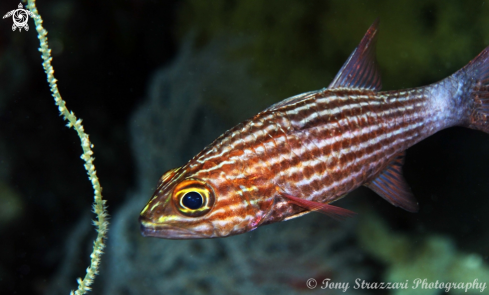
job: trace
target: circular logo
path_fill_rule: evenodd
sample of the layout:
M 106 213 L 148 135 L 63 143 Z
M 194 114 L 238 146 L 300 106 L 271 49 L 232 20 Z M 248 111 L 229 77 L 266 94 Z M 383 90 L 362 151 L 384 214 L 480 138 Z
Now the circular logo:
M 306 282 L 306 286 L 310 289 L 312 289 L 316 288 L 317 284 L 317 281 L 313 278 L 309 278 Z
M 27 24 L 28 18 L 28 14 L 26 10 L 20 9 L 16 9 L 13 15 L 13 22 L 19 27 L 23 27 Z

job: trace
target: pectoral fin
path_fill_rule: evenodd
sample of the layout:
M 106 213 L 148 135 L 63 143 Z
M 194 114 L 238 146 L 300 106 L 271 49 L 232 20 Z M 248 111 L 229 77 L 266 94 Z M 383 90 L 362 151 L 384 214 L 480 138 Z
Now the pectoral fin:
M 318 212 L 329 216 L 337 220 L 342 220 L 346 218 L 354 215 L 356 213 L 349 210 L 334 206 L 313 201 L 302 199 L 282 192 L 281 196 L 293 204 L 304 208 L 308 210 Z
M 401 152 L 396 158 L 377 178 L 370 182 L 365 184 L 364 185 L 372 190 L 388 201 L 393 205 L 401 208 L 410 212 L 418 212 L 418 204 L 404 178 L 402 175 L 402 166 L 404 162 L 404 152 Z

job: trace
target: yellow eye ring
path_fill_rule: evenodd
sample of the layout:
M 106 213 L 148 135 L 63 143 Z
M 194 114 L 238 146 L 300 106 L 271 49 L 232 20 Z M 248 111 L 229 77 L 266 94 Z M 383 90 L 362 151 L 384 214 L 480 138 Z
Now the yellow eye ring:
M 180 183 L 174 188 L 172 197 L 173 203 L 177 210 L 183 215 L 191 217 L 199 217 L 204 215 L 211 210 L 215 202 L 215 198 L 213 190 L 208 184 L 200 180 L 194 179 L 186 179 Z

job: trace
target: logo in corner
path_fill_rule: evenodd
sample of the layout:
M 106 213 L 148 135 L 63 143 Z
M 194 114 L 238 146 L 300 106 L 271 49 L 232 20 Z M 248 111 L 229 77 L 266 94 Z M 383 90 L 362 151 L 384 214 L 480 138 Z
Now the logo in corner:
M 24 9 L 21 3 L 19 3 L 18 8 L 9 12 L 3 16 L 3 19 L 12 16 L 13 22 L 12 30 L 15 31 L 17 27 L 18 28 L 20 33 L 23 27 L 27 32 L 29 29 L 29 27 L 27 23 L 28 21 L 29 16 L 34 17 L 34 15 L 31 11 Z

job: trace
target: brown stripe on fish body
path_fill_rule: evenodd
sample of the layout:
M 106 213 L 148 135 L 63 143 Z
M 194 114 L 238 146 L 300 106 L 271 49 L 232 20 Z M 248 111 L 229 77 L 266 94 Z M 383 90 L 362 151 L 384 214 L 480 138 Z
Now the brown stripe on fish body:
M 386 163 L 385 159 L 391 157 L 401 150 L 406 148 L 408 144 L 414 144 L 409 142 L 400 146 L 398 145 L 408 134 L 414 131 L 406 128 L 418 123 L 419 115 L 423 113 L 422 109 L 417 109 L 411 108 L 410 112 L 405 106 L 413 105 L 413 100 L 408 100 L 403 98 L 403 102 L 398 98 L 403 96 L 398 93 L 390 93 L 394 95 L 386 93 L 380 93 L 376 100 L 381 103 L 374 103 L 367 107 L 370 118 L 375 118 L 377 122 L 371 126 L 374 131 L 367 133 L 368 141 L 364 139 L 357 143 L 366 147 L 369 156 L 361 162 L 366 163 L 371 162 L 370 168 L 377 166 L 379 162 Z M 407 98 L 411 97 L 412 91 L 404 94 Z M 373 170 L 379 170 L 378 168 Z
M 375 170 L 366 174 L 374 174 L 378 170 L 379 163 L 383 164 L 387 158 L 395 154 L 397 148 L 394 144 L 397 137 L 403 137 L 402 133 L 393 136 L 392 133 L 398 131 L 402 128 L 400 122 L 412 122 L 412 118 L 409 117 L 409 114 L 404 114 L 400 117 L 398 113 L 402 107 L 397 99 L 380 94 L 376 97 L 371 97 L 372 101 L 365 107 L 370 127 L 366 133 L 364 128 L 360 131 L 361 135 L 354 138 L 354 145 L 352 145 L 352 149 L 366 150 L 366 157 L 362 159 L 355 158 L 358 164 L 368 171 Z M 348 165 L 341 165 L 345 169 Z M 368 165 L 369 161 L 372 164 Z
M 329 190 L 326 195 L 337 195 L 337 191 L 342 191 L 341 185 L 338 187 L 338 182 L 342 180 L 345 176 L 346 171 L 341 167 L 348 161 L 348 156 L 341 151 L 351 145 L 351 138 L 350 133 L 351 129 L 347 117 L 351 114 L 345 114 L 348 110 L 341 111 L 341 108 L 346 102 L 342 96 L 329 96 L 325 106 L 321 106 L 321 101 L 317 101 L 310 109 L 316 110 L 316 116 L 307 113 L 298 115 L 302 115 L 308 119 L 300 118 L 301 124 L 307 128 L 301 132 L 302 135 L 309 134 L 309 130 L 313 129 L 317 130 L 317 134 L 311 139 L 317 142 L 313 148 L 318 150 L 326 156 L 326 170 L 323 176 L 327 176 L 330 183 L 328 186 L 323 186 L 323 188 L 328 188 Z M 323 145 L 322 140 L 330 141 L 323 150 L 319 147 Z M 322 194 L 322 188 L 314 191 Z M 338 140 L 331 141 L 331 139 L 339 136 Z M 314 192 L 311 196 L 303 196 L 306 197 L 316 197 Z M 319 109 L 328 110 L 324 112 L 319 112 Z M 300 124 L 296 124 L 296 128 L 301 128 Z M 293 112 L 291 116 L 293 121 Z M 307 186 L 306 182 L 303 186 Z M 321 113 L 325 115 L 320 116 Z
M 221 138 L 213 143 L 214 148 L 199 156 L 198 161 L 202 164 L 202 168 L 194 166 L 195 177 L 206 180 L 212 185 L 219 200 L 210 215 L 215 222 L 220 231 L 220 235 L 227 235 L 236 231 L 242 231 L 244 226 L 254 223 L 249 220 L 260 220 L 262 214 L 270 209 L 274 194 L 274 185 L 268 179 L 280 169 L 280 161 L 273 160 L 273 153 L 281 146 L 276 144 L 278 139 L 270 137 L 276 133 L 273 125 L 264 120 L 265 115 L 262 114 L 237 126 L 226 133 L 225 138 Z M 240 149 L 240 154 L 233 155 L 235 149 Z M 236 222 L 226 222 L 232 219 Z M 207 163 L 212 160 L 212 164 Z
M 427 98 L 415 94 L 420 90 L 405 92 L 403 97 L 398 93 L 390 93 L 370 95 L 359 95 L 354 91 L 336 91 L 336 95 L 332 95 L 332 90 L 327 97 L 304 101 L 292 106 L 288 106 L 287 117 L 296 132 L 291 136 L 297 142 L 302 142 L 306 144 L 292 148 L 301 158 L 306 163 L 319 158 L 316 156 L 311 157 L 318 149 L 327 159 L 327 173 L 322 174 L 326 181 L 331 179 L 335 182 L 333 186 L 323 186 L 329 194 L 325 196 L 312 196 L 330 200 L 358 186 L 371 176 L 378 173 L 399 150 L 410 144 L 409 140 L 397 140 L 407 135 L 409 139 L 421 126 L 409 129 L 409 125 L 416 124 L 419 118 L 420 108 L 424 104 L 417 104 L 418 100 Z M 329 140 L 337 135 L 336 140 L 325 145 L 323 149 L 316 148 L 322 144 L 311 145 L 307 143 L 316 141 L 320 142 Z M 301 191 L 310 193 L 312 189 L 306 185 L 302 185 L 296 181 Z M 303 169 L 307 179 L 316 176 L 308 174 L 307 167 Z M 363 132 L 367 126 L 376 126 L 380 128 L 372 128 L 367 132 Z M 369 143 L 376 139 L 382 139 L 374 144 Z M 306 125 L 307 131 L 299 129 Z M 397 131 L 397 135 L 386 136 Z M 308 147 L 308 151 L 304 152 L 304 147 Z M 322 191 L 314 187 L 313 191 Z M 318 199 L 305 195 L 309 199 Z M 397 146 L 397 141 L 404 144 Z M 352 92 L 356 97 L 350 98 Z M 368 157 L 361 159 L 364 154 Z M 352 171 L 356 176 L 352 177 Z M 370 165 L 366 164 L 371 161 Z

